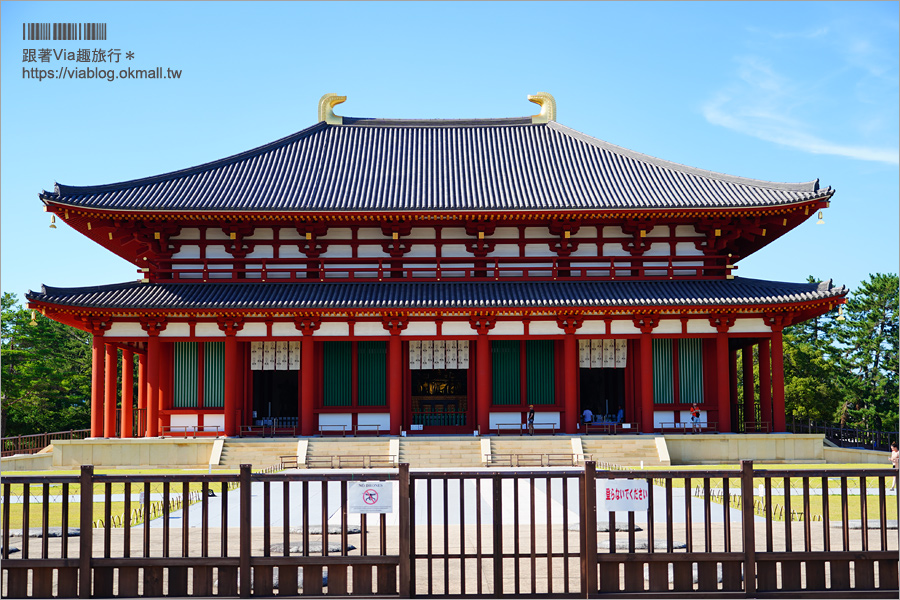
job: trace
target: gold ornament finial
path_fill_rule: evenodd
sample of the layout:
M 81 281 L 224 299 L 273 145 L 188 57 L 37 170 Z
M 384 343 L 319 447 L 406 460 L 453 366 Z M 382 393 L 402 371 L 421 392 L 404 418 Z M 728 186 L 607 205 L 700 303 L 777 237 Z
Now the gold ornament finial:
M 321 97 L 318 106 L 318 121 L 324 121 L 328 124 L 333 124 L 338 125 L 342 124 L 342 117 L 334 114 L 333 110 L 335 106 L 346 101 L 347 96 L 339 96 L 334 93 L 327 93 Z
M 36 311 L 32 309 L 31 314 L 31 320 L 29 324 L 31 326 L 37 326 L 38 324 L 36 320 Z
M 54 214 L 52 215 L 51 216 L 51 223 L 49 227 L 51 229 L 56 229 L 57 227 L 55 224 L 55 214 Z
M 532 123 L 546 123 L 550 121 L 556 121 L 556 102 L 553 96 L 546 92 L 538 92 L 537 94 L 527 96 L 528 100 L 540 106 L 542 111 L 537 115 L 532 115 Z

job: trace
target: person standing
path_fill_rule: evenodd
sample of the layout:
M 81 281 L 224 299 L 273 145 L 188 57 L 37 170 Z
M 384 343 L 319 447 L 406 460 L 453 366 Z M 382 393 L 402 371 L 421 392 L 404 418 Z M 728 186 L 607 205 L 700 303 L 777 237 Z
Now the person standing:
M 690 413 L 693 431 L 696 432 L 699 430 L 700 414 L 700 410 L 695 402 L 693 403 L 690 410 Z
M 529 410 L 527 414 L 527 421 L 529 433 L 531 435 L 533 435 L 534 429 L 534 422 L 535 414 L 533 405 L 529 405 Z
M 898 463 L 900 463 L 900 451 L 898 451 L 898 445 L 896 441 L 891 443 L 891 449 L 890 462 L 892 463 L 892 467 L 895 472 L 898 470 Z M 897 478 L 897 473 L 895 473 L 891 486 L 892 490 L 896 488 Z

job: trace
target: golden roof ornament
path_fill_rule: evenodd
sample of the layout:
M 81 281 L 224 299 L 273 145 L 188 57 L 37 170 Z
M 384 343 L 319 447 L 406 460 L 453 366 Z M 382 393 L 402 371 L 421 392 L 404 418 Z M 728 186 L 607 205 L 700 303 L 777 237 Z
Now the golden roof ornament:
M 538 92 L 537 94 L 526 96 L 529 101 L 539 105 L 541 109 L 540 113 L 531 117 L 533 124 L 540 123 L 546 123 L 550 121 L 556 121 L 556 102 L 553 96 L 546 92 Z
M 327 93 L 320 98 L 318 106 L 318 122 L 325 121 L 327 124 L 338 125 L 342 124 L 342 117 L 334 114 L 334 106 L 346 101 L 347 97 L 338 95 L 334 93 Z

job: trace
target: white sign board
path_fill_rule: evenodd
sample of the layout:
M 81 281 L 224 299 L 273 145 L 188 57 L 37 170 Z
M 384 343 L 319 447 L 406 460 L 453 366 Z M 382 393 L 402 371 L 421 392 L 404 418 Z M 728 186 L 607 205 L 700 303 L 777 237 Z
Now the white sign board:
M 598 509 L 609 511 L 646 511 L 649 507 L 648 490 L 647 481 L 641 480 L 612 479 L 614 480 L 598 480 Z
M 348 489 L 348 509 L 350 513 L 393 513 L 392 502 L 393 490 L 390 482 L 350 482 Z

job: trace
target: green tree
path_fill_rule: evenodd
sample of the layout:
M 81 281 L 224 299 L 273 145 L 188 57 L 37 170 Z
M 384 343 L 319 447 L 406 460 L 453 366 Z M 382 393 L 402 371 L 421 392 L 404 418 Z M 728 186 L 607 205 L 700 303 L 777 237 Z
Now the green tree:
M 836 361 L 838 351 L 834 344 L 835 330 L 840 322 L 835 320 L 836 310 L 784 329 L 784 364 L 786 413 L 789 419 L 821 421 L 830 422 L 844 398 L 839 385 L 840 369 Z M 817 279 L 810 275 L 808 282 L 817 284 Z
M 32 326 L 31 312 L 19 305 L 15 295 L 6 292 L 2 296 L 2 322 L 0 326 L 2 341 L 2 383 L 0 389 L 3 416 L 2 435 L 8 436 L 87 428 L 90 422 L 91 338 L 89 334 L 38 315 Z
M 898 300 L 900 285 L 897 274 L 873 274 L 851 295 L 845 306 L 845 318 L 836 331 L 836 341 L 840 351 L 836 357 L 840 370 L 839 384 L 843 393 L 843 401 L 837 408 L 835 416 L 842 424 L 861 428 L 891 430 L 896 431 L 898 426 L 898 344 L 900 329 L 898 323 Z

